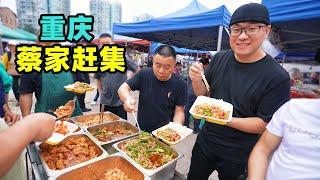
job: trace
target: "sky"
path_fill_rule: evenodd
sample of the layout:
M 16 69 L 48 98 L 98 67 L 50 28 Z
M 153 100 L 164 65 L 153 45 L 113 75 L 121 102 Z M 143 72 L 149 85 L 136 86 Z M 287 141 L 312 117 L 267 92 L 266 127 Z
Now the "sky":
M 189 4 L 193 0 L 110 0 L 115 1 L 121 2 L 122 6 L 122 22 L 132 22 L 134 16 L 138 16 L 142 14 L 147 13 L 155 17 L 160 17 L 171 13 L 183 8 Z M 242 5 L 247 3 L 254 2 L 261 3 L 261 0 L 197 0 L 202 4 L 208 8 L 213 9 L 218 7 L 224 4 L 228 9 L 231 13 L 235 11 L 236 8 Z M 82 13 L 89 14 L 89 4 L 90 0 L 71 0 L 71 14 Z M 1 6 L 9 7 L 11 9 L 16 13 L 16 5 L 15 0 L 1 0 Z

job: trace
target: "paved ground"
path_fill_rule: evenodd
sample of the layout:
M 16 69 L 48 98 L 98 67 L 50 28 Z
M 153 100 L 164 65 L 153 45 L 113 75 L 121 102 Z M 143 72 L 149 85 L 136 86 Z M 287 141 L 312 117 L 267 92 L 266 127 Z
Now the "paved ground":
M 190 163 L 191 159 L 191 152 L 197 136 L 198 135 L 192 134 L 185 139 L 175 146 L 175 149 L 184 155 L 179 161 L 178 159 L 176 170 L 183 175 L 186 176 L 189 170 Z M 95 90 L 91 92 L 87 93 L 85 101 L 87 106 L 85 107 L 93 109 L 89 112 L 88 112 L 84 114 L 89 114 L 99 112 L 99 106 L 97 105 L 92 105 L 90 104 L 92 101 L 95 94 Z M 20 111 L 18 104 L 15 100 L 12 92 L 11 90 L 9 97 L 9 105 L 11 108 L 11 110 L 17 113 L 21 114 Z M 216 180 L 218 179 L 217 174 L 215 171 L 209 178 L 209 180 Z M 138 101 L 139 92 L 137 91 L 132 93 L 132 97 L 133 97 Z M 132 114 L 128 114 L 128 120 L 133 124 L 134 124 L 134 120 Z M 95 85 L 94 83 L 91 84 Z

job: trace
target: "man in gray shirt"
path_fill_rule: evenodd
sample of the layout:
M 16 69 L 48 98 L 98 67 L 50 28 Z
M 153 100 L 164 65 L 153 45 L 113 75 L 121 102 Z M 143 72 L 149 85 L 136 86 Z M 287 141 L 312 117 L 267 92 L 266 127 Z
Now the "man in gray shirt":
M 97 84 L 100 96 L 100 110 L 103 103 L 104 107 L 104 111 L 109 111 L 115 114 L 124 119 L 127 119 L 127 113 L 124 109 L 123 107 L 123 103 L 120 99 L 117 92 L 119 88 L 127 79 L 127 73 L 116 72 L 114 73 L 106 72 L 102 73 L 100 72 L 95 74 L 95 79 L 97 79 Z M 139 68 L 134 62 L 130 60 L 128 56 L 126 56 L 126 59 L 127 71 L 137 72 Z

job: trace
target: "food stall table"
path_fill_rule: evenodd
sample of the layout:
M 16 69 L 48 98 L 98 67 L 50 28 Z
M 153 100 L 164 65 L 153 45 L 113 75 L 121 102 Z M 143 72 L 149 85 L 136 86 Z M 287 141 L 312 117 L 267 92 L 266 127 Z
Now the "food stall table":
M 69 122 L 73 122 L 79 126 L 78 130 L 71 135 L 72 136 L 78 134 L 84 134 L 88 136 L 95 144 L 104 150 L 107 154 L 111 155 L 119 151 L 113 147 L 113 144 L 128 138 L 130 138 L 133 136 L 129 136 L 125 138 L 121 138 L 110 141 L 107 141 L 110 143 L 104 143 L 97 139 L 92 134 L 98 127 L 102 127 L 106 128 L 110 126 L 111 127 L 118 125 L 122 125 L 128 128 L 124 122 L 128 122 L 121 120 L 118 116 L 118 119 L 100 125 L 96 125 L 86 126 L 82 127 L 82 125 L 79 121 L 79 119 L 70 119 Z M 46 164 L 42 164 L 39 151 L 39 143 L 30 143 L 26 148 L 26 152 L 27 178 L 30 179 L 30 178 L 38 180 L 38 179 L 45 180 L 51 177 L 56 177 L 56 175 L 50 174 L 52 173 L 47 174 Z M 186 179 L 186 177 L 175 170 L 171 170 L 171 175 L 175 176 L 171 179 L 177 180 Z M 97 115 L 100 117 L 100 113 L 97 114 L 93 114 L 84 116 L 82 116 L 90 119 L 91 115 L 93 117 Z M 152 178 L 146 175 L 144 179 Z M 108 114 L 113 114 L 110 112 L 104 112 Z M 136 136 L 139 135 L 135 133 L 132 135 Z M 65 171 L 69 173 L 69 170 Z M 105 117 L 110 117 L 106 115 Z
M 29 171 L 28 166 L 27 167 L 27 174 L 28 180 L 29 180 L 29 177 L 32 177 L 32 179 L 39 180 L 46 180 L 50 177 L 48 177 L 40 159 L 39 153 L 38 153 L 36 149 L 36 145 L 34 143 L 27 145 L 26 160 L 26 161 L 30 161 L 32 172 Z M 180 173 L 176 171 L 175 170 L 174 178 L 173 176 L 172 180 L 185 180 L 186 178 L 185 176 Z M 108 146 L 109 148 L 111 147 L 109 146 Z M 111 150 L 114 151 L 114 149 Z

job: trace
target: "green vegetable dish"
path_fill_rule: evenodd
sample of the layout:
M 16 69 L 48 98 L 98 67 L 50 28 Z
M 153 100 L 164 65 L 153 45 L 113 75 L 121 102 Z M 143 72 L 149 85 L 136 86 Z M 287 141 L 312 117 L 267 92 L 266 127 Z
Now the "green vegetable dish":
M 119 144 L 119 148 L 123 151 L 135 161 L 143 167 L 147 169 L 155 169 L 167 163 L 175 158 L 176 158 L 176 156 L 173 151 L 169 149 L 164 147 L 153 138 L 151 134 L 146 132 L 143 132 L 136 138 L 128 140 L 123 143 Z

